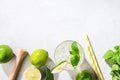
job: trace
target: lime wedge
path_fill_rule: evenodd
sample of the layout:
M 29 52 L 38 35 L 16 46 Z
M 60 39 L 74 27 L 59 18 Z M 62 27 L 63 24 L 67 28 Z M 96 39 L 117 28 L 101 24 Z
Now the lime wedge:
M 52 68 L 51 73 L 58 73 L 62 71 L 64 66 L 67 64 L 67 60 L 64 60 L 62 61 L 56 65 L 55 66 L 54 68 L 53 66 L 53 70 Z
M 24 73 L 24 80 L 41 80 L 41 73 L 37 68 L 32 66 L 32 67 L 27 68 Z

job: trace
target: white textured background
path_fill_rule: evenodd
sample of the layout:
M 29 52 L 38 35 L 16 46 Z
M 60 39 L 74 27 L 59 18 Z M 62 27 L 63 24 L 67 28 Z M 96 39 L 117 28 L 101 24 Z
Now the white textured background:
M 43 48 L 49 51 L 50 57 L 53 59 L 55 47 L 62 41 L 70 39 L 78 41 L 81 45 L 83 43 L 81 43 L 84 39 L 84 34 L 88 34 L 90 38 L 94 48 L 101 68 L 105 78 L 105 80 L 111 80 L 111 78 L 109 74 L 110 70 L 111 69 L 107 66 L 102 57 L 106 50 L 113 47 L 115 45 L 120 43 L 120 1 L 118 0 L 0 0 L 0 43 L 3 44 L 7 44 L 11 46 L 14 50 L 15 52 L 16 48 L 24 48 L 28 50 L 30 52 L 37 48 Z M 8 78 L 3 71 L 1 67 L 0 68 L 0 80 L 8 80 Z M 67 76 L 67 75 L 68 74 L 64 75 L 64 71 L 63 74 L 61 72 L 59 80 L 70 80 Z

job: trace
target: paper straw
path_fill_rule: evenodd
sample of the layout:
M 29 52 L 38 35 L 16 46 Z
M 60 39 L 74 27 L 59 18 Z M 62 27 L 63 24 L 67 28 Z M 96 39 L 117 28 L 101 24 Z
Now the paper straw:
M 87 52 L 88 51 L 90 55 L 89 56 L 91 60 L 91 64 L 94 70 L 94 71 L 96 74 L 98 78 L 98 80 L 105 80 L 103 75 L 101 71 L 97 60 L 93 49 L 90 41 L 88 35 L 86 35 L 87 48 Z

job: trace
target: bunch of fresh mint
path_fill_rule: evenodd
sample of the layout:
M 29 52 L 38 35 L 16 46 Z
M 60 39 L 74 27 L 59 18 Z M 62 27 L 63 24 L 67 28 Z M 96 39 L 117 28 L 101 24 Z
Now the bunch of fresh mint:
M 104 57 L 105 60 L 112 69 L 110 73 L 112 77 L 112 80 L 120 80 L 120 45 L 118 45 L 114 47 L 114 50 L 108 50 L 103 57 Z

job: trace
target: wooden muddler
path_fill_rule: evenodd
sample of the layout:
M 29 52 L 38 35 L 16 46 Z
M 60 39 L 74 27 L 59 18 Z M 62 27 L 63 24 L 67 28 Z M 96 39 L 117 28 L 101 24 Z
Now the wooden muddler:
M 12 73 L 10 75 L 9 80 L 16 80 L 18 72 L 19 72 L 20 68 L 25 57 L 27 56 L 28 52 L 27 51 L 22 49 L 18 49 L 18 53 L 16 57 L 16 62 L 13 69 Z

